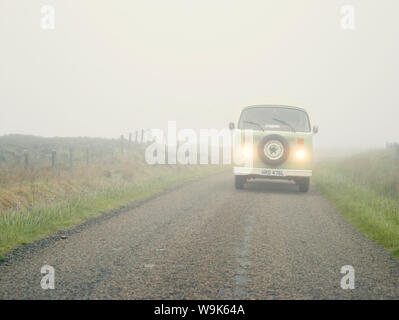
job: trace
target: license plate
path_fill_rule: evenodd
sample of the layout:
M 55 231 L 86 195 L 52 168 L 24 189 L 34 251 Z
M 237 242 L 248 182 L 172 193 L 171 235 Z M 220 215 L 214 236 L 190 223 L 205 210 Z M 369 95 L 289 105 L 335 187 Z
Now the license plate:
M 284 176 L 284 174 L 282 170 L 266 169 L 265 169 L 260 172 L 264 175 L 271 176 Z

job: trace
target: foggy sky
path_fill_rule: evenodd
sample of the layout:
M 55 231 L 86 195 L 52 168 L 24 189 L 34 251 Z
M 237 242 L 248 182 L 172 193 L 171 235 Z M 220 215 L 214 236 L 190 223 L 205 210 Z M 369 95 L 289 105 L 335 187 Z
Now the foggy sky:
M 314 124 L 318 124 L 321 130 L 315 138 L 317 145 L 325 147 L 369 147 L 382 146 L 388 141 L 399 141 L 399 99 L 398 1 L 378 1 L 356 0 L 338 1 L 302 0 L 248 1 L 226 0 L 119 0 L 115 1 L 103 0 L 0 0 L 0 135 L 14 133 L 54 136 L 118 137 L 138 128 L 165 128 L 168 120 L 176 120 L 180 128 L 225 128 L 230 121 L 237 121 L 239 110 L 247 105 L 260 104 L 284 104 L 301 106 L 307 109 Z M 40 26 L 40 7 L 46 4 L 54 5 L 56 12 L 55 30 L 43 30 Z M 355 7 L 355 30 L 342 30 L 340 7 L 349 3 Z

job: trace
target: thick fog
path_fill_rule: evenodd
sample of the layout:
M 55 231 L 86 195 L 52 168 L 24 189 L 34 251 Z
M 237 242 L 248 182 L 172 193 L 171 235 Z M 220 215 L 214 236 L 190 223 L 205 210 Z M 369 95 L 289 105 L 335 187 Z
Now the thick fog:
M 247 105 L 260 104 L 284 104 L 301 106 L 307 109 L 314 124 L 318 124 L 321 130 L 314 140 L 319 147 L 358 148 L 384 146 L 385 142 L 399 141 L 399 89 L 398 1 L 383 1 L 258 0 L 245 1 L 223 0 L 120 0 L 116 1 L 102 0 L 0 0 L 0 135 L 14 133 L 48 136 L 72 136 L 117 137 L 139 128 L 165 128 L 168 120 L 176 120 L 180 128 L 225 128 L 229 121 L 237 121 L 239 110 Z M 343 28 L 343 5 L 351 5 L 354 9 L 353 29 Z M 54 8 L 54 29 L 46 27 L 48 10 L 41 11 L 46 4 Z

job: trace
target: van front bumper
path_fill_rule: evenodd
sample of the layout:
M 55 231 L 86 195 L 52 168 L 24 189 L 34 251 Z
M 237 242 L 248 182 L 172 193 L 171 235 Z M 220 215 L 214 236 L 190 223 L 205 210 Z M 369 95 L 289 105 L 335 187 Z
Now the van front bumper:
M 272 177 L 276 178 L 279 177 L 284 178 L 284 177 L 288 178 L 293 177 L 312 177 L 312 170 L 306 170 L 286 169 L 264 168 L 239 167 L 234 167 L 234 175 L 256 176 L 263 177 Z

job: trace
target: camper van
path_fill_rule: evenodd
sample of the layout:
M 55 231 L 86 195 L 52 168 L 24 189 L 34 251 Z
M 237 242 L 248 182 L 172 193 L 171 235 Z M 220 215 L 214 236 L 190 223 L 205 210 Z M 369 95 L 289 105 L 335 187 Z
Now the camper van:
M 312 127 L 308 114 L 305 109 L 291 106 L 275 105 L 257 105 L 247 107 L 242 110 L 236 127 L 234 123 L 230 123 L 229 128 L 237 131 L 244 137 L 243 131 L 251 134 L 251 143 L 247 143 L 247 139 L 243 139 L 236 146 L 236 151 L 244 158 L 250 161 L 251 165 L 246 164 L 234 167 L 235 188 L 239 189 L 243 189 L 247 180 L 260 178 L 293 180 L 298 186 L 300 192 L 308 192 L 310 181 L 312 174 L 313 146 L 313 135 L 319 131 L 317 126 Z

